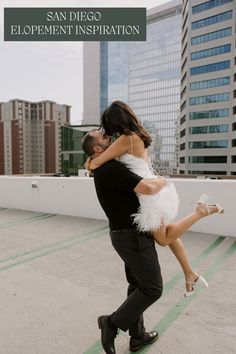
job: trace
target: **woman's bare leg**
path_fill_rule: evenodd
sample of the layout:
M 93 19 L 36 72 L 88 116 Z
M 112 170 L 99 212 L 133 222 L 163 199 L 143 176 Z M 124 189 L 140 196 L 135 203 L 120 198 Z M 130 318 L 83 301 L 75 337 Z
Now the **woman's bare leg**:
M 192 268 L 187 255 L 183 242 L 179 239 L 177 239 L 169 245 L 170 248 L 173 253 L 179 262 L 183 270 L 185 278 L 185 280 L 189 282 L 193 282 L 196 281 L 199 275 Z M 187 292 L 192 291 L 192 284 L 188 283 L 186 283 L 186 290 Z
M 202 218 L 212 214 L 217 212 L 218 210 L 217 206 L 209 206 L 210 211 L 209 215 L 207 208 L 204 204 L 198 204 L 194 212 L 191 213 L 183 218 L 172 224 L 170 224 L 166 226 L 162 226 L 157 230 L 153 232 L 153 236 L 155 240 L 159 245 L 164 246 L 170 245 L 173 242 L 180 237 L 195 223 Z

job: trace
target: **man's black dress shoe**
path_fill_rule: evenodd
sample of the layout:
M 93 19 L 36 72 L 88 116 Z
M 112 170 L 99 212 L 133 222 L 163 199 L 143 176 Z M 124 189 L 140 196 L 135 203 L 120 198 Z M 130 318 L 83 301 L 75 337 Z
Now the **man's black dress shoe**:
M 154 331 L 150 332 L 146 332 L 143 337 L 139 338 L 130 337 L 130 344 L 129 349 L 131 352 L 135 352 L 139 350 L 144 346 L 148 344 L 150 344 L 154 342 L 158 339 L 159 335 L 157 331 Z
M 102 316 L 98 317 L 98 326 L 101 330 L 101 340 L 104 351 L 108 354 L 114 354 L 116 353 L 114 345 L 114 340 L 117 334 L 117 329 L 112 329 L 109 325 L 108 316 Z

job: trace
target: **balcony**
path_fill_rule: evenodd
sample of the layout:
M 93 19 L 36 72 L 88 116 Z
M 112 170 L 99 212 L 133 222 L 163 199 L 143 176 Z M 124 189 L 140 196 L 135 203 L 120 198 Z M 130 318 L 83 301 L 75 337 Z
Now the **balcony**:
M 100 314 L 109 313 L 117 308 L 125 298 L 126 284 L 122 262 L 110 244 L 106 219 L 97 201 L 92 178 L 18 177 L 2 176 L 0 180 L 0 205 L 1 275 L 2 285 L 0 299 L 2 304 L 0 329 L 1 333 L 1 353 L 23 354 L 102 354 L 96 319 Z M 192 298 L 183 299 L 184 280 L 178 263 L 168 247 L 157 247 L 165 288 L 161 299 L 145 312 L 145 321 L 147 330 L 156 329 L 160 332 L 160 338 L 154 345 L 145 347 L 145 353 L 155 354 L 159 352 L 171 354 L 206 353 L 230 353 L 235 351 L 235 342 L 233 334 L 235 329 L 234 301 L 236 260 L 235 259 L 236 244 L 234 224 L 236 188 L 234 180 L 220 180 L 173 179 L 180 196 L 181 206 L 180 216 L 191 210 L 201 192 L 207 192 L 212 200 L 223 204 L 225 208 L 225 216 L 214 215 L 203 220 L 184 236 L 183 239 L 194 269 L 205 276 L 209 283 L 209 289 L 199 289 Z M 116 340 L 117 353 L 128 354 L 128 333 L 120 332 Z

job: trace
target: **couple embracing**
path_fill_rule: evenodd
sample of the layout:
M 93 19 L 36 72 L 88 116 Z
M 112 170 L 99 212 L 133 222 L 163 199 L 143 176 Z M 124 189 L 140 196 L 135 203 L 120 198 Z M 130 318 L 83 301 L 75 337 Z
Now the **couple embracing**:
M 186 282 L 185 297 L 191 296 L 199 282 L 208 287 L 206 280 L 192 269 L 185 248 L 180 238 L 196 221 L 215 213 L 223 213 L 223 208 L 216 204 L 212 205 L 206 203 L 206 195 L 202 196 L 193 211 L 183 218 L 173 222 L 178 210 L 179 200 L 173 183 L 167 181 L 162 177 L 155 174 L 150 165 L 148 155 L 148 148 L 151 143 L 151 137 L 129 106 L 121 101 L 114 101 L 103 113 L 101 119 L 101 129 L 89 132 L 84 138 L 82 145 L 84 151 L 90 158 L 88 164 L 89 169 L 94 171 L 94 181 L 99 201 L 109 221 L 110 234 L 112 245 L 124 263 L 126 276 L 128 284 L 127 297 L 120 307 L 110 314 L 98 317 L 98 325 L 101 330 L 101 340 L 104 351 L 108 354 L 115 354 L 115 339 L 118 329 L 129 331 L 130 339 L 129 350 L 135 352 L 158 339 L 158 331 L 146 332 L 144 325 L 143 312 L 152 304 L 161 297 L 163 288 L 162 276 L 155 245 L 157 243 L 162 246 L 169 246 L 179 262 L 183 270 Z

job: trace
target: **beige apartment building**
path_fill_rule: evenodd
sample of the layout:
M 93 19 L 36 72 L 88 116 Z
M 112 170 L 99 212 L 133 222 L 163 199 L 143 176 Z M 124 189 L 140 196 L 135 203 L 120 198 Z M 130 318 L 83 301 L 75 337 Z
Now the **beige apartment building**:
M 53 173 L 61 171 L 61 127 L 66 126 L 70 124 L 70 106 L 58 104 L 52 101 L 31 102 L 18 99 L 13 99 L 8 102 L 0 103 L 0 175 L 24 174 Z
M 191 174 L 236 175 L 236 0 L 213 0 L 209 1 L 195 0 L 183 0 L 182 25 L 181 83 L 180 124 L 180 173 Z

